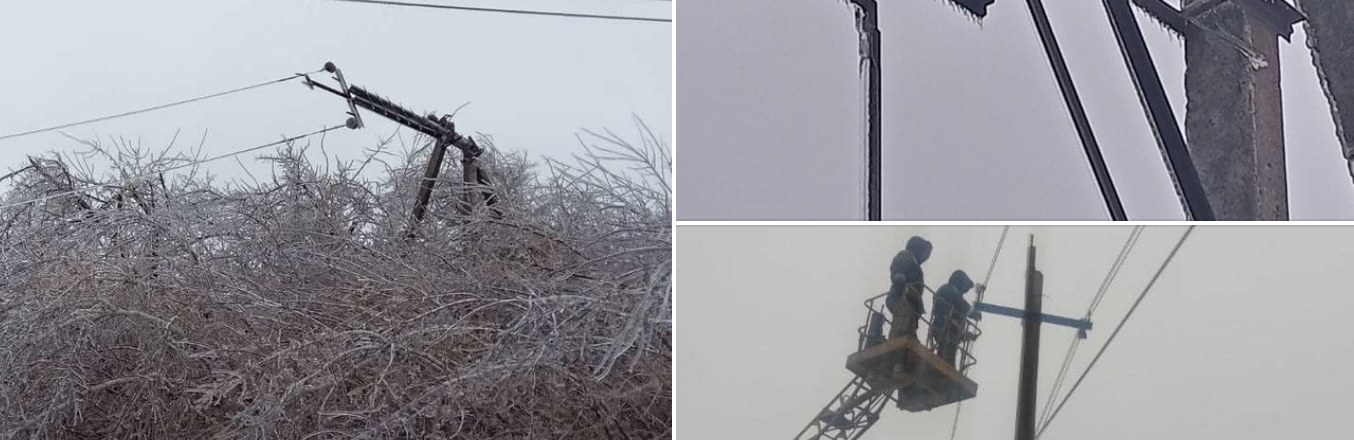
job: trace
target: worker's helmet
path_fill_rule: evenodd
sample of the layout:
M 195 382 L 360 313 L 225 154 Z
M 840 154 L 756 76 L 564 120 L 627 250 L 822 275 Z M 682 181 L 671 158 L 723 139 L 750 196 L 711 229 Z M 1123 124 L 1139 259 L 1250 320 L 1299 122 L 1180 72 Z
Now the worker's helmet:
M 907 252 L 913 255 L 916 259 L 918 263 L 924 263 L 929 257 L 932 250 L 932 245 L 930 242 L 919 236 L 913 236 L 908 241 L 905 248 Z
M 949 284 L 959 291 L 962 294 L 967 292 L 974 286 L 974 282 L 969 277 L 965 271 L 961 270 L 956 270 L 951 275 L 949 279 Z

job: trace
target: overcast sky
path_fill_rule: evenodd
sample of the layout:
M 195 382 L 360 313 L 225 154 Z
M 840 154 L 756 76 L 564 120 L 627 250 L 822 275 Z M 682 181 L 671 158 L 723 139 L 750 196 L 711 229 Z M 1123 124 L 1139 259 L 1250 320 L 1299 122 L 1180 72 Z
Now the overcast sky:
M 1344 376 L 1354 365 L 1346 336 L 1354 332 L 1346 274 L 1354 259 L 1354 249 L 1329 243 L 1354 241 L 1354 227 L 1206 227 L 1198 227 L 1043 439 L 1343 439 L 1354 427 L 1342 398 L 1354 391 L 1354 382 Z M 928 284 L 937 287 L 952 269 L 965 269 L 980 281 L 1000 234 L 1001 227 L 781 227 L 765 226 L 721 227 L 679 227 L 677 272 L 676 417 L 679 438 L 792 439 L 852 376 L 843 365 L 856 343 L 865 299 L 888 289 L 887 262 L 911 234 L 922 234 L 936 245 L 931 260 L 924 265 Z M 1012 227 L 985 299 L 998 304 L 1023 307 L 1024 247 L 1032 231 L 1039 249 L 1039 266 L 1045 274 L 1045 313 L 1081 317 L 1132 227 Z M 971 377 L 979 384 L 978 396 L 964 403 L 957 440 L 1010 438 L 1013 432 L 1020 336 L 1020 319 L 985 314 Z M 1179 226 L 1148 226 L 1092 320 L 1095 326 L 1074 360 L 1066 387 L 1084 369 L 1185 229 Z M 907 413 L 890 406 L 863 439 L 947 439 L 956 408 L 949 406 L 926 413 Z M 1039 402 L 1043 403 L 1075 330 L 1045 325 L 1041 356 Z
M 512 15 L 305 0 L 127 1 L 41 1 L 0 0 L 0 84 L 5 94 L 0 107 L 0 136 L 218 92 L 318 68 L 334 60 L 350 81 L 420 112 L 448 113 L 467 102 L 454 121 L 462 132 L 491 134 L 500 149 L 525 151 L 532 157 L 566 157 L 581 150 L 575 136 L 582 129 L 610 129 L 632 140 L 638 136 L 631 114 L 641 117 L 660 136 L 671 141 L 671 24 Z M 148 148 L 163 149 L 180 129 L 176 151 L 196 147 L 207 129 L 205 154 L 220 154 L 343 123 L 347 105 L 336 97 L 289 82 L 165 110 L 71 129 L 70 134 L 83 137 L 125 136 Z M 514 0 L 511 5 L 491 0 L 427 0 L 436 3 L 671 18 L 671 3 L 647 0 Z M 331 131 L 324 145 L 329 153 L 350 160 L 396 131 L 397 125 L 366 112 L 367 129 Z M 51 151 L 75 151 L 76 143 L 52 132 L 0 141 L 0 171 L 20 167 L 27 155 Z M 238 177 L 239 164 L 223 160 L 211 169 Z M 248 155 L 245 165 L 259 167 Z
M 678 155 L 679 218 L 695 220 L 750 219 L 863 219 L 863 130 L 856 33 L 851 10 L 841 0 L 683 0 L 678 10 L 677 65 L 679 128 L 683 143 Z M 884 219 L 1021 219 L 1100 220 L 1108 217 L 1023 1 L 998 1 L 981 27 L 955 11 L 945 0 L 881 1 L 884 179 Z M 1046 6 L 1129 217 L 1140 220 L 1184 218 L 1100 1 L 1046 2 Z M 1322 96 L 1301 27 L 1291 43 L 1281 46 L 1291 213 L 1293 219 L 1354 219 L 1354 186 L 1340 152 L 1326 99 Z M 1139 13 L 1140 22 L 1180 121 L 1184 121 L 1183 43 Z

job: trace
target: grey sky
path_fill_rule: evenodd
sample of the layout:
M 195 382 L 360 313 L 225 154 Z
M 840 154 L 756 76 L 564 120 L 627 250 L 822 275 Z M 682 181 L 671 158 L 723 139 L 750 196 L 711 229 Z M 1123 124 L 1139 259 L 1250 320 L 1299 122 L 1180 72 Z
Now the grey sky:
M 1354 250 L 1328 243 L 1354 241 L 1354 227 L 1244 227 L 1198 227 L 1078 392 L 1044 435 L 1044 440 L 1178 438 L 1226 439 L 1341 438 L 1354 427 L 1338 397 L 1354 391 L 1354 384 L 1343 376 L 1354 364 L 1343 337 L 1354 331 L 1345 280 Z M 936 246 L 931 260 L 924 265 L 929 285 L 937 286 L 951 270 L 963 268 L 980 280 L 1000 233 L 1000 227 L 914 227 L 892 226 L 818 227 L 686 227 L 679 230 L 676 361 L 676 420 L 679 438 L 734 438 L 791 439 L 851 377 L 844 366 L 863 316 L 861 301 L 887 289 L 887 262 L 911 234 L 925 235 Z M 1045 277 L 1045 313 L 1081 317 L 1131 227 L 1081 227 L 1012 227 L 986 296 L 989 302 L 1022 307 L 1024 248 L 1028 233 L 1034 232 Z M 957 440 L 1009 438 L 1013 433 L 1020 334 L 1020 320 L 985 314 L 971 377 L 979 384 L 979 395 L 964 404 Z M 1094 317 L 1095 327 L 1074 360 L 1067 386 L 1083 370 L 1184 230 L 1181 226 L 1148 226 Z M 889 407 L 864 439 L 948 438 L 954 406 L 913 414 Z M 1039 399 L 1043 404 L 1073 330 L 1045 325 Z
M 0 110 L 0 134 L 19 132 L 189 98 L 321 68 L 325 61 L 335 61 L 350 81 L 419 111 L 446 113 L 469 101 L 455 120 L 460 131 L 491 135 L 500 149 L 525 151 L 532 157 L 566 157 L 581 150 L 575 136 L 582 128 L 610 129 L 633 140 L 638 136 L 631 114 L 639 116 L 659 135 L 671 141 L 671 24 L 525 16 L 301 0 L 136 1 L 0 1 L 0 84 L 6 91 Z M 139 138 L 145 148 L 163 148 L 180 128 L 177 151 L 196 147 L 207 129 L 205 154 L 220 154 L 343 123 L 347 106 L 336 97 L 290 82 L 165 110 L 68 130 L 72 135 Z M 670 2 L 630 0 L 518 0 L 507 6 L 525 9 L 671 17 Z M 324 144 L 331 155 L 350 160 L 396 131 L 396 125 L 367 113 L 368 129 L 331 131 Z M 53 132 L 0 142 L 0 169 L 14 169 L 30 154 L 76 150 L 76 144 Z M 502 1 L 456 0 L 445 4 L 506 7 Z M 226 159 L 211 169 L 236 176 L 240 165 Z M 259 166 L 248 155 L 244 162 L 254 170 Z M 400 130 L 408 141 L 413 132 Z
M 678 129 L 684 141 L 678 159 L 680 219 L 862 219 L 863 134 L 856 34 L 851 11 L 840 0 L 684 0 L 678 11 Z M 941 0 L 899 2 L 880 1 L 883 63 L 884 218 L 889 219 L 1021 219 L 1098 220 L 1108 218 L 1052 75 L 1023 1 L 997 1 L 983 25 L 975 25 Z M 1184 218 L 1099 1 L 1045 2 L 1129 217 L 1140 220 Z M 1300 26 L 1292 43 L 1282 47 L 1291 214 L 1294 220 L 1354 218 L 1354 188 L 1336 141 L 1334 128 Z M 1139 19 L 1180 120 L 1184 120 L 1183 44 L 1140 13 Z

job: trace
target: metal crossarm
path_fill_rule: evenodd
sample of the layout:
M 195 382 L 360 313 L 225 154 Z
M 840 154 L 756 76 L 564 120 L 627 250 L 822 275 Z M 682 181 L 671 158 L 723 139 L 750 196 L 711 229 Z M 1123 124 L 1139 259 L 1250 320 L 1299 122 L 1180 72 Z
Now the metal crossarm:
M 865 380 L 859 377 L 854 377 L 795 438 L 798 440 L 823 439 L 842 440 L 855 440 L 865 433 L 879 418 L 880 413 L 889 399 L 888 395 L 871 390 Z
M 439 138 L 446 134 L 446 130 L 437 120 L 430 116 L 420 116 L 400 106 L 385 98 L 368 91 L 358 86 L 351 86 L 349 90 L 355 103 L 359 106 L 400 124 L 435 138 Z
M 355 104 L 393 121 L 456 147 L 464 152 L 473 156 L 479 156 L 483 151 L 473 140 L 456 132 L 453 124 L 444 118 L 438 119 L 430 115 L 426 116 L 420 116 L 385 98 L 357 86 L 351 86 L 349 90 Z
M 1041 313 L 1035 318 L 1044 323 L 1068 327 L 1080 330 L 1083 333 L 1092 329 L 1092 324 L 1089 320 L 1083 319 L 1076 319 L 1054 315 Z M 1020 309 L 988 303 L 978 303 L 973 309 L 979 312 L 988 313 L 1018 318 L 1023 318 L 1026 312 Z
M 435 140 L 423 178 L 420 183 L 412 213 L 413 219 L 408 235 L 414 237 L 414 227 L 423 220 L 448 146 L 453 146 L 462 151 L 463 182 L 468 185 L 479 185 L 487 188 L 478 191 L 466 191 L 463 209 L 467 213 L 481 198 L 490 206 L 492 215 L 500 215 L 493 207 L 498 199 L 487 187 L 492 183 L 487 172 L 479 166 L 477 159 L 484 151 L 472 138 L 458 134 L 449 116 L 420 115 L 401 106 L 388 99 L 360 87 L 348 84 L 335 64 L 329 61 L 323 70 L 334 74 L 340 86 L 338 90 L 315 81 L 303 74 L 307 86 L 313 88 L 317 87 L 345 99 L 349 106 L 352 117 L 348 122 L 348 126 L 355 129 L 364 126 L 356 108 L 362 108 L 430 137 Z

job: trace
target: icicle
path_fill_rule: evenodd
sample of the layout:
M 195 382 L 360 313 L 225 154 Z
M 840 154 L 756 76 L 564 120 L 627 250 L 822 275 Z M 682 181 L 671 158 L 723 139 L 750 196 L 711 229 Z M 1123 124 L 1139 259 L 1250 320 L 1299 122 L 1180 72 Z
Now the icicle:
M 860 150 L 864 159 L 862 163 L 869 164 L 870 110 L 871 100 L 874 99 L 870 95 L 871 86 L 869 77 L 871 48 L 869 38 L 870 32 L 866 18 L 866 11 L 860 4 L 850 0 L 844 0 L 843 4 L 851 8 L 855 18 L 855 25 L 858 36 L 858 76 L 861 85 L 860 94 L 862 108 L 861 129 L 862 141 Z M 870 182 L 868 168 L 861 173 L 862 178 L 857 195 L 857 200 L 867 200 Z M 868 216 L 868 203 L 861 203 L 861 218 Z
M 853 3 L 850 5 L 854 8 L 855 24 L 858 35 L 858 54 L 860 59 L 861 71 L 860 73 L 863 78 L 867 71 L 866 68 L 871 50 L 868 36 L 869 32 L 867 28 L 866 13 L 864 9 L 858 5 Z
M 960 13 L 981 28 L 986 14 L 986 9 L 988 5 L 992 4 L 995 0 L 964 0 L 964 4 L 957 0 L 943 0 L 954 10 Z M 982 3 L 975 3 L 975 1 L 980 2 Z

